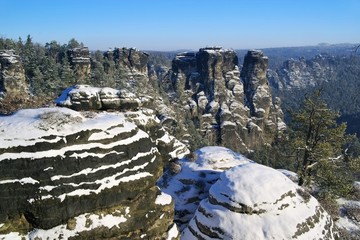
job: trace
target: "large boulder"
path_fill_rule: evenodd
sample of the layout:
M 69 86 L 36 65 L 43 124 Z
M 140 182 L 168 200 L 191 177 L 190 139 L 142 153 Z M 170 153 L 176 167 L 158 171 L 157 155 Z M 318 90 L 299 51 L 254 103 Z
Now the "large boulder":
M 175 155 L 179 153 L 181 146 L 159 126 L 152 112 L 127 112 L 126 114 L 117 112 L 78 112 L 65 108 L 42 108 L 21 110 L 10 116 L 0 118 L 0 236 L 16 236 L 20 239 L 24 234 L 32 239 L 63 238 L 74 237 L 78 239 L 127 238 L 138 239 L 142 238 L 159 239 L 174 236 L 177 231 L 173 224 L 173 210 L 171 197 L 159 191 L 155 183 L 162 173 L 164 161 L 176 156 L 163 156 L 158 147 L 166 148 Z M 142 126 L 145 131 L 141 130 L 136 123 Z M 34 228 L 33 232 L 25 233 Z
M 64 90 L 61 95 L 56 101 L 57 105 L 71 108 L 75 110 L 81 110 L 85 111 L 92 110 L 120 110 L 124 111 L 129 110 L 137 110 L 141 106 L 150 102 L 151 98 L 140 98 L 134 94 L 126 90 L 127 89 L 118 90 L 111 88 L 100 88 L 94 87 L 87 85 L 75 85 Z
M 254 163 L 248 163 L 233 168 L 222 173 L 216 183 L 211 186 L 208 198 L 202 200 L 194 216 L 186 228 L 182 233 L 181 239 L 268 239 L 336 239 L 337 235 L 332 219 L 319 204 L 316 199 L 311 196 L 280 172 L 271 168 Z

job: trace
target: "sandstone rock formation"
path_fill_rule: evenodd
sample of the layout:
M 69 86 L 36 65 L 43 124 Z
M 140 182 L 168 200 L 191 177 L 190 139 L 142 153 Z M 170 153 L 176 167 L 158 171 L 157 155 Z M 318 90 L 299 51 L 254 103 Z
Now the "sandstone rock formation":
M 25 72 L 23 67 L 19 56 L 15 54 L 14 50 L 4 50 L 0 52 L 0 95 L 5 93 L 23 95 L 28 93 L 28 84 L 26 81 Z
M 284 62 L 282 67 L 278 69 L 273 70 L 269 70 L 268 75 L 269 80 L 271 84 L 275 89 L 284 90 L 295 88 L 304 88 L 310 86 L 314 86 L 326 81 L 332 81 L 336 76 L 337 66 L 339 63 L 334 56 L 332 56 L 325 54 L 318 54 L 312 59 L 307 60 L 302 57 L 298 59 L 290 59 Z
M 222 173 L 219 180 L 210 187 L 208 199 L 202 200 L 194 216 L 182 234 L 182 239 L 265 239 L 336 239 L 337 235 L 332 219 L 319 204 L 316 199 L 306 193 L 283 174 L 273 169 L 254 163 L 248 163 L 233 168 Z
M 295 239 L 335 239 L 336 234 L 333 222 L 330 217 L 313 197 L 295 184 L 284 174 L 276 170 L 253 162 L 242 155 L 223 147 L 204 147 L 185 158 L 174 162 L 180 170 L 174 171 L 170 167 L 158 182 L 160 189 L 172 196 L 175 203 L 175 221 L 182 232 L 181 239 Z
M 148 56 L 150 56 L 146 53 L 138 50 L 134 48 L 115 48 L 114 50 L 110 50 L 106 52 L 105 52 L 104 56 L 109 60 L 114 61 L 116 64 L 121 65 L 126 68 L 133 71 L 137 71 L 143 73 L 147 73 L 147 68 Z
M 67 53 L 72 67 L 73 68 L 77 78 L 77 83 L 82 83 L 86 82 L 90 79 L 91 69 L 91 62 L 90 55 L 88 47 L 81 47 L 77 48 L 70 49 Z
M 178 225 L 180 230 L 183 230 L 194 215 L 196 210 L 198 207 L 200 202 L 208 197 L 210 187 L 219 179 L 220 175 L 223 171 L 235 166 L 250 162 L 247 158 L 228 149 L 223 147 L 203 147 L 185 158 L 174 162 L 163 175 L 158 182 L 158 186 L 166 193 L 173 197 L 175 204 L 175 213 L 174 220 Z M 179 171 L 173 171 L 174 167 L 179 168 Z
M 56 101 L 57 105 L 65 107 L 69 107 L 75 110 L 110 110 L 136 110 L 140 107 L 151 101 L 151 98 L 143 98 L 142 101 L 133 93 L 129 92 L 125 89 L 121 90 L 117 90 L 112 88 L 98 88 L 92 87 L 88 85 L 75 85 L 75 86 L 67 88 L 62 94 Z
M 23 109 L 10 116 L 0 118 L 0 235 L 18 231 L 18 239 L 33 228 L 37 229 L 27 234 L 31 239 L 64 238 L 76 237 L 76 239 L 125 238 L 139 239 L 143 238 L 156 239 L 176 237 L 176 227 L 172 224 L 173 214 L 171 197 L 159 191 L 155 183 L 162 173 L 163 163 L 177 155 L 182 156 L 188 152 L 181 152 L 182 145 L 162 129 L 150 109 L 136 112 L 114 113 L 76 112 L 66 108 Z M 16 222 L 22 222 L 21 226 L 16 227 Z
M 245 58 L 244 66 L 241 75 L 242 80 L 240 80 L 240 72 L 237 65 L 238 61 L 236 53 L 231 50 L 227 50 L 220 47 L 201 48 L 198 53 L 181 53 L 173 60 L 171 73 L 162 81 L 162 85 L 169 96 L 170 100 L 178 111 L 185 121 L 191 120 L 199 131 L 201 138 L 206 139 L 209 144 L 223 145 L 237 151 L 245 152 L 253 148 L 257 145 L 272 141 L 274 134 L 278 131 L 283 130 L 285 126 L 283 122 L 281 109 L 272 100 L 266 76 L 267 66 L 267 59 L 260 51 L 250 51 Z

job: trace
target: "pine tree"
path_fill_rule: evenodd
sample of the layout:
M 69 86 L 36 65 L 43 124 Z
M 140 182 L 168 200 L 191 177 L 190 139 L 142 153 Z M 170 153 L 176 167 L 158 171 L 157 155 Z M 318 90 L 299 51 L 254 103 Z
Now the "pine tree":
M 313 180 L 326 183 L 331 178 L 336 178 L 335 174 L 329 174 L 339 166 L 344 159 L 342 152 L 342 148 L 346 141 L 346 133 L 345 135 L 346 126 L 345 122 L 339 125 L 336 121 L 339 116 L 337 112 L 333 111 L 327 107 L 326 103 L 321 98 L 321 91 L 317 90 L 313 94 L 306 96 L 302 107 L 299 111 L 292 113 L 292 131 L 289 137 L 289 144 L 291 148 L 296 154 L 295 160 L 298 166 L 299 172 L 299 180 L 298 184 L 301 186 Z

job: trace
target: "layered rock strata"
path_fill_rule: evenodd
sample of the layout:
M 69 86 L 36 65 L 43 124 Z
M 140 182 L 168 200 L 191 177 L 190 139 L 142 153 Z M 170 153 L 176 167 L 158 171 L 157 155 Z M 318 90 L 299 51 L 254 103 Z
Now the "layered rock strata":
M 148 97 L 146 98 L 144 97 L 140 99 L 139 97 L 125 89 L 121 90 L 117 90 L 112 88 L 98 88 L 87 85 L 75 85 L 75 86 L 67 88 L 56 101 L 57 105 L 71 108 L 75 110 L 81 110 L 85 111 L 92 110 L 120 110 L 124 111 L 129 110 L 136 110 L 140 107 L 145 106 L 151 102 L 152 98 Z
M 182 233 L 181 239 L 278 239 L 337 239 L 338 237 L 332 219 L 319 204 L 316 199 L 311 196 L 278 171 L 255 163 L 248 163 L 233 168 L 222 173 L 219 180 L 211 186 L 208 198 L 201 201 L 194 216 L 186 228 Z
M 0 52 L 0 93 L 1 95 L 5 93 L 23 95 L 28 93 L 28 84 L 26 81 L 25 71 L 23 67 L 19 56 L 15 54 L 14 50 L 5 50 Z
M 176 229 L 172 224 L 173 214 L 171 197 L 160 192 L 154 184 L 162 173 L 164 159 L 157 146 L 166 148 L 176 154 L 175 141 L 164 131 L 155 131 L 151 124 L 156 125 L 155 117 L 149 113 L 141 112 L 111 113 L 77 112 L 64 108 L 44 108 L 42 109 L 21 110 L 11 116 L 1 117 L 0 126 L 0 186 L 0 234 L 9 234 L 9 231 L 20 231 L 19 238 L 30 229 L 37 228 L 27 235 L 32 239 L 62 238 L 74 237 L 78 239 L 124 238 L 141 239 L 139 238 L 159 239 L 174 235 Z M 152 134 L 157 134 L 158 141 L 153 140 L 148 133 L 142 130 L 129 120 L 130 118 Z M 25 229 L 16 229 L 15 222 L 23 221 L 22 225 Z
M 77 78 L 77 83 L 82 83 L 86 82 L 90 79 L 91 69 L 91 64 L 90 53 L 88 47 L 81 47 L 77 48 L 69 49 L 67 53 L 72 67 L 73 68 Z

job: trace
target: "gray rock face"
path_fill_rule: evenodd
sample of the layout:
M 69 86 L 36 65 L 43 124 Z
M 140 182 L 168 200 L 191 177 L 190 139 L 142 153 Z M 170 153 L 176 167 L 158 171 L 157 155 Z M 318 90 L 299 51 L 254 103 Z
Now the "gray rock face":
M 105 53 L 105 57 L 130 70 L 134 70 L 138 71 L 142 73 L 147 73 L 147 69 L 148 55 L 147 53 L 140 51 L 134 48 L 116 48 L 112 51 L 109 51 Z
M 75 48 L 71 49 L 67 52 L 71 65 L 74 69 L 75 73 L 77 77 L 77 82 L 79 83 L 83 83 L 87 81 L 90 77 L 91 71 L 91 66 L 90 53 L 88 47 L 82 47 L 80 48 Z
M 0 93 L 7 93 L 12 94 L 16 93 L 20 95 L 28 94 L 28 85 L 26 81 L 25 72 L 19 57 L 13 50 L 5 50 L 0 52 Z
M 337 62 L 333 56 L 319 54 L 315 58 L 308 60 L 304 58 L 292 59 L 285 61 L 282 67 L 278 69 L 274 70 L 269 70 L 268 75 L 269 80 L 272 86 L 277 89 L 284 90 L 294 88 L 304 88 L 308 86 L 314 86 L 322 82 L 331 81 L 336 76 L 335 71 L 336 73 Z
M 238 59 L 235 52 L 217 47 L 201 48 L 198 53 L 182 53 L 177 55 L 172 64 L 172 69 L 168 76 L 162 83 L 176 109 L 182 109 L 182 116 L 192 120 L 202 138 L 206 140 L 210 145 L 219 144 L 237 151 L 245 152 L 257 145 L 271 140 L 274 133 L 284 128 L 281 109 L 272 102 L 271 95 L 266 76 L 267 66 L 267 58 L 260 51 L 250 51 L 246 57 L 240 80 L 240 72 L 237 65 Z
M 14 223 L 20 218 L 31 228 L 36 226 L 37 230 L 28 234 L 31 239 L 53 237 L 77 237 L 77 239 L 100 238 L 109 238 L 113 237 L 138 239 L 142 236 L 152 239 L 160 239 L 167 236 L 167 232 L 172 228 L 173 211 L 170 197 L 160 193 L 155 183 L 162 173 L 163 163 L 178 154 L 187 154 L 187 149 L 162 129 L 151 110 L 121 113 L 111 113 L 77 112 L 64 108 L 44 108 L 42 109 L 21 110 L 13 115 L 1 118 L 0 125 L 0 235 L 10 230 L 14 231 Z M 20 133 L 25 128 L 26 132 Z
M 272 103 L 270 91 L 266 74 L 268 65 L 268 58 L 261 51 L 253 50 L 248 52 L 245 56 L 244 60 L 244 64 L 241 73 L 241 78 L 244 84 L 245 100 L 245 104 L 250 110 L 251 116 L 260 117 L 268 117 Z

